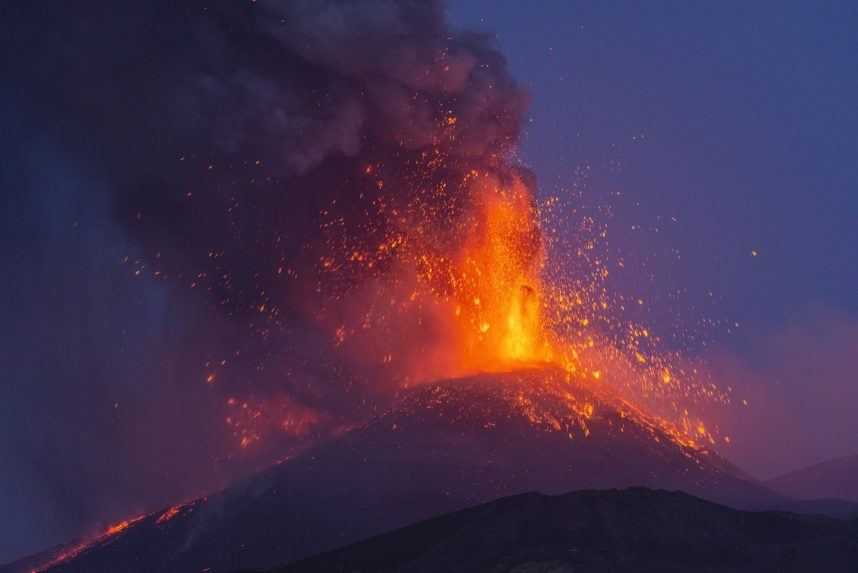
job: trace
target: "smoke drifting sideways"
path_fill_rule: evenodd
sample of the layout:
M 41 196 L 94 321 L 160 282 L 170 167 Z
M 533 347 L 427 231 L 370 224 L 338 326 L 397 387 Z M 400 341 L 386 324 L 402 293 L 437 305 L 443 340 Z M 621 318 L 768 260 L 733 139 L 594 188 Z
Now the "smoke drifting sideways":
M 3 494 L 27 523 L 3 521 L 0 559 L 76 534 L 105 520 L 215 487 L 261 460 L 361 419 L 384 403 L 401 380 L 336 348 L 330 329 L 355 307 L 349 293 L 368 291 L 399 262 L 383 255 L 368 267 L 360 255 L 393 235 L 390 228 L 421 226 L 421 240 L 440 249 L 457 243 L 470 222 L 460 218 L 474 198 L 467 177 L 476 172 L 515 186 L 531 185 L 531 176 L 510 162 L 528 100 L 488 37 L 450 30 L 440 1 L 167 2 L 160 0 L 127 6 L 103 1 L 20 3 L 4 6 L 3 55 L 10 90 L 3 96 L 3 116 L 15 134 L 16 146 L 4 150 L 3 185 L 8 190 L 5 253 L 12 275 L 3 305 L 9 317 L 4 360 L 10 365 L 2 420 Z M 232 447 L 256 442 L 267 427 L 282 430 L 249 455 Z M 528 236 L 532 260 L 537 258 L 539 237 Z

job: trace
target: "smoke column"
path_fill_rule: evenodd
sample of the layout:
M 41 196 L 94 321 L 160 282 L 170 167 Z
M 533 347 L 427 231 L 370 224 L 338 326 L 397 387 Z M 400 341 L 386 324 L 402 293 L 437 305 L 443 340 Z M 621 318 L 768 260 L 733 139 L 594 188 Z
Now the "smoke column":
M 11 333 L 3 355 L 10 375 L 3 419 L 4 496 L 27 517 L 7 533 L 0 558 L 70 536 L 103 521 L 216 486 L 253 464 L 232 446 L 252 444 L 274 429 L 281 440 L 256 449 L 257 460 L 370 415 L 411 372 L 411 365 L 383 368 L 387 354 L 370 345 L 383 333 L 403 350 L 429 348 L 443 326 L 435 317 L 438 309 L 418 303 L 404 310 L 408 328 L 375 318 L 373 335 L 348 343 L 381 296 L 407 297 L 421 279 L 425 294 L 448 296 L 454 272 L 428 281 L 415 253 L 429 253 L 433 267 L 462 265 L 451 253 L 464 242 L 488 249 L 480 229 L 502 223 L 515 252 L 510 274 L 532 274 L 539 263 L 541 240 L 532 215 L 531 176 L 511 162 L 527 100 L 488 37 L 449 29 L 441 1 L 158 2 L 128 5 L 97 1 L 16 3 L 3 7 L 3 65 L 9 88 L 2 96 L 2 116 L 16 143 L 5 146 L 2 182 L 8 193 L 3 257 L 9 261 L 12 295 L 3 303 Z M 494 203 L 488 188 L 505 188 L 524 214 L 521 222 L 496 209 L 488 219 L 474 207 Z

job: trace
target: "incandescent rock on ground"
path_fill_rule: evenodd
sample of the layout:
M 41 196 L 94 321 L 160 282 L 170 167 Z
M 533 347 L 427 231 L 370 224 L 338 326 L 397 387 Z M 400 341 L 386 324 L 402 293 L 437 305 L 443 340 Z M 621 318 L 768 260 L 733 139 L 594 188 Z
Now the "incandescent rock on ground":
M 363 426 L 265 471 L 252 478 L 184 508 L 164 521 L 163 511 L 144 518 L 121 532 L 49 568 L 53 573 L 72 572 L 224 571 L 270 567 L 329 550 L 442 513 L 529 491 L 557 494 L 579 489 L 643 486 L 682 490 L 705 498 L 741 506 L 762 506 L 783 500 L 747 479 L 718 455 L 680 444 L 656 421 L 645 417 L 620 400 L 609 397 L 602 385 L 578 385 L 556 370 L 537 369 L 503 374 L 489 374 L 423 385 L 405 393 L 397 407 Z

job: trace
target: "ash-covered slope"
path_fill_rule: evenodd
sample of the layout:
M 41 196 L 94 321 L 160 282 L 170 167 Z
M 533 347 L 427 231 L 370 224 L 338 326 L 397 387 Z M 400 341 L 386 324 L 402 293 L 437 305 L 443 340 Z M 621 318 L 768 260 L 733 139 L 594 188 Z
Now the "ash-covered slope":
M 154 514 L 48 568 L 52 571 L 222 571 L 273 566 L 337 547 L 435 515 L 522 492 L 560 493 L 583 488 L 613 488 L 639 485 L 687 491 L 706 498 L 744 506 L 762 506 L 775 498 L 767 489 L 745 480 L 719 456 L 681 445 L 658 425 L 600 391 L 569 382 L 563 374 L 552 370 L 533 370 L 504 374 L 493 374 L 423 385 L 405 394 L 397 407 L 360 428 L 272 468 L 240 484 L 177 511 Z
M 808 467 L 793 471 L 768 481 L 767 485 L 774 490 L 788 496 L 803 500 L 816 499 L 841 499 L 858 503 L 858 454 L 825 461 Z
M 477 572 L 560 573 L 668 571 L 732 572 L 791 571 L 855 572 L 858 568 L 858 522 L 774 512 L 742 512 L 680 493 L 635 488 L 625 490 L 582 491 L 559 496 L 523 494 L 428 520 L 351 546 L 276 569 L 273 573 L 330 573 L 364 571 L 379 573 Z

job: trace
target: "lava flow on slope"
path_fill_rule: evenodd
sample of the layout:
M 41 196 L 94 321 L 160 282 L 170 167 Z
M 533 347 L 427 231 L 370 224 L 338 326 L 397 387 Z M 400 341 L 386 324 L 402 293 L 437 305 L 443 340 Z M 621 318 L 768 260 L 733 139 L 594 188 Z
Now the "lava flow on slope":
M 68 559 L 55 561 L 37 570 L 56 572 L 89 571 L 225 571 L 273 566 L 340 546 L 447 511 L 459 509 L 504 496 L 529 491 L 559 493 L 577 489 L 624 487 L 635 485 L 677 489 L 733 505 L 758 507 L 781 502 L 780 498 L 752 482 L 714 452 L 676 440 L 661 425 L 620 398 L 569 378 L 569 373 L 557 368 L 539 368 L 481 375 L 421 385 L 402 393 L 394 408 L 358 428 L 285 461 L 245 481 L 182 509 L 168 508 L 144 518 L 113 537 L 110 543 L 97 542 Z

